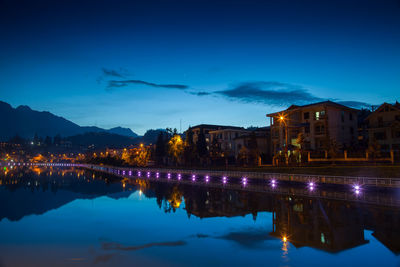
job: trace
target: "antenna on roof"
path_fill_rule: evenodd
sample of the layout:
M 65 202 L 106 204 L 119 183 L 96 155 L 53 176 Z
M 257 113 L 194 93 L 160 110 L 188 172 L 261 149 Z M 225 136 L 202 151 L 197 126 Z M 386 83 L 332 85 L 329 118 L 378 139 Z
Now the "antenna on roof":
M 182 119 L 180 119 L 180 133 L 182 133 Z

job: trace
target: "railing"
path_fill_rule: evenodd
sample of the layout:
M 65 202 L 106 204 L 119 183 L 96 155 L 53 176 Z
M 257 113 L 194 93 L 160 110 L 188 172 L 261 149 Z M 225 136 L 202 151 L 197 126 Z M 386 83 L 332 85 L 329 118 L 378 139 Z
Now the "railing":
M 142 168 L 136 172 L 141 172 L 140 176 L 136 175 L 139 173 L 133 173 L 133 170 L 129 168 L 117 168 L 101 166 L 87 166 L 91 169 L 105 172 L 122 177 L 145 179 L 151 181 L 175 184 L 181 184 L 201 186 L 212 188 L 219 188 L 251 192 L 276 194 L 283 195 L 291 195 L 299 197 L 307 197 L 346 201 L 354 201 L 366 204 L 376 204 L 395 207 L 400 207 L 400 200 L 396 195 L 390 194 L 382 194 L 370 192 L 362 194 L 358 194 L 353 191 L 336 191 L 312 190 L 308 187 L 289 187 L 273 186 L 269 183 L 259 184 L 251 183 L 250 180 L 246 180 L 246 184 L 240 183 L 223 183 L 222 180 L 215 181 L 201 179 L 198 177 L 199 173 L 196 173 L 197 180 L 194 181 L 189 179 L 177 179 L 177 176 L 167 175 L 174 173 L 175 170 L 162 169 L 163 176 L 158 172 L 154 173 L 154 169 L 149 170 Z M 288 178 L 294 181 L 303 181 L 300 179 L 295 179 L 299 177 L 297 176 L 286 175 L 278 178 Z M 186 174 L 192 174 L 195 172 L 188 172 L 186 169 Z M 161 176 L 154 176 L 158 173 Z M 178 172 L 183 175 L 184 172 Z M 308 178 L 309 176 L 303 176 Z
M 162 168 L 158 169 L 152 168 L 142 168 L 116 167 L 104 165 L 83 164 L 65 163 L 3 163 L 0 162 L 0 166 L 31 166 L 78 167 L 107 171 L 114 170 L 122 172 L 136 172 L 140 171 L 144 173 L 147 172 L 159 172 L 175 174 L 190 175 L 194 174 L 204 176 L 212 176 L 221 177 L 225 176 L 235 178 L 241 178 L 245 177 L 249 179 L 275 180 L 279 181 L 292 182 L 307 183 L 311 182 L 323 184 L 344 185 L 356 185 L 375 187 L 400 188 L 400 178 L 368 177 L 344 176 L 317 175 L 297 174 L 276 173 L 254 172 L 232 171 L 202 170 L 174 169 Z

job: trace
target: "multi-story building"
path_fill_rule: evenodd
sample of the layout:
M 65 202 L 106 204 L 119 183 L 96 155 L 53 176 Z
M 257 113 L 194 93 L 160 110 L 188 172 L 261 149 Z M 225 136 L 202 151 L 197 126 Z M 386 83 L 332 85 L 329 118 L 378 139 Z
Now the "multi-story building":
M 306 150 L 321 150 L 327 142 L 334 141 L 340 146 L 344 148 L 355 144 L 357 139 L 357 114 L 358 110 L 330 101 L 325 101 L 301 106 L 293 105 L 287 109 L 276 113 L 267 114 L 267 117 L 270 117 L 271 133 L 271 141 L 272 153 L 274 154 L 285 149 L 286 145 L 289 150 L 298 145 L 296 141 L 299 133 L 303 133 L 304 137 L 304 145 Z
M 235 149 L 235 157 L 238 158 L 239 153 L 242 148 L 250 149 L 251 145 L 250 146 L 251 139 L 255 137 L 257 148 L 261 156 L 262 162 L 266 163 L 271 161 L 271 144 L 270 127 L 261 127 L 263 128 L 258 128 L 248 132 L 248 134 L 242 135 L 234 139 Z
M 395 104 L 384 103 L 367 117 L 366 120 L 368 124 L 369 143 L 372 144 L 376 142 L 380 145 L 382 150 L 400 150 L 400 103 L 396 102 Z
M 221 130 L 225 129 L 238 130 L 244 130 L 244 128 L 243 127 L 229 126 L 217 125 L 205 124 L 202 124 L 191 127 L 190 128 L 193 134 L 193 141 L 196 145 L 200 131 L 201 133 L 202 131 L 205 136 L 205 138 L 207 145 L 208 150 L 211 143 L 211 137 L 210 132 L 213 131 Z
M 234 128 L 225 128 L 217 130 L 211 131 L 209 132 L 210 136 L 210 140 L 211 144 L 216 145 L 214 144 L 218 145 L 219 149 L 226 155 L 224 156 L 234 156 L 236 155 L 238 151 L 236 146 L 235 145 L 235 138 L 237 138 L 241 136 L 246 135 L 250 133 L 250 131 L 246 130 L 243 128 L 236 127 Z

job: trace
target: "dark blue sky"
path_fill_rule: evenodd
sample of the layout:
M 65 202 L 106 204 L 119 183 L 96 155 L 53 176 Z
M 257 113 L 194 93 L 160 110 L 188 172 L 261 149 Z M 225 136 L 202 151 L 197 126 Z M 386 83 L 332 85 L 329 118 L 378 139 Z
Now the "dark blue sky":
M 394 102 L 399 95 L 400 81 L 400 0 L 354 1 L 287 1 L 283 0 L 265 1 L 126 1 L 37 1 L 0 0 L 0 99 L 14 105 L 26 104 L 37 110 L 47 110 L 83 125 L 95 125 L 103 127 L 126 126 L 141 134 L 148 128 L 178 127 L 181 118 L 183 128 L 200 123 L 264 126 L 268 124 L 265 114 L 285 108 L 292 103 L 300 104 L 327 99 L 342 101 L 357 101 L 356 105 Z

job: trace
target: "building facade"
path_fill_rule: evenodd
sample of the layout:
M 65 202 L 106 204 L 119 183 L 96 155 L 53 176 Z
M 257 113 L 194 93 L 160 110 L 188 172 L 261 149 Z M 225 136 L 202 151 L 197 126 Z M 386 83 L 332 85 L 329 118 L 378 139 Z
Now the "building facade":
M 236 146 L 235 145 L 235 138 L 237 138 L 241 136 L 246 135 L 250 133 L 250 131 L 246 130 L 243 128 L 239 129 L 233 128 L 224 128 L 226 129 L 221 129 L 208 132 L 210 133 L 210 141 L 212 145 L 217 145 L 222 152 L 223 152 L 225 156 L 233 156 L 237 155 L 238 151 Z
M 235 158 L 237 159 L 242 148 L 245 147 L 248 151 L 251 147 L 252 138 L 256 139 L 257 149 L 261 157 L 262 163 L 271 163 L 271 144 L 270 127 L 261 127 L 263 128 L 258 128 L 252 131 L 249 131 L 248 134 L 242 135 L 234 139 L 235 149 Z
M 384 103 L 367 117 L 366 119 L 368 127 L 369 143 L 371 145 L 376 142 L 378 143 L 383 151 L 396 150 L 400 150 L 400 103 L 396 102 L 395 104 Z
M 207 149 L 209 150 L 210 149 L 211 141 L 211 134 L 210 132 L 227 129 L 240 131 L 241 130 L 246 130 L 242 127 L 231 126 L 217 125 L 205 124 L 202 124 L 191 127 L 190 128 L 193 134 L 193 141 L 196 145 L 200 133 L 203 132 L 207 145 Z
M 325 101 L 302 106 L 292 105 L 286 110 L 266 115 L 270 118 L 271 132 L 271 142 L 272 154 L 274 155 L 281 151 L 285 150 L 287 145 L 288 150 L 294 149 L 298 145 L 296 141 L 299 133 L 303 133 L 304 139 L 304 145 L 303 149 L 310 150 L 322 150 L 327 142 L 334 141 L 339 147 L 344 148 L 356 144 L 358 133 L 357 114 L 358 110 L 330 101 Z

